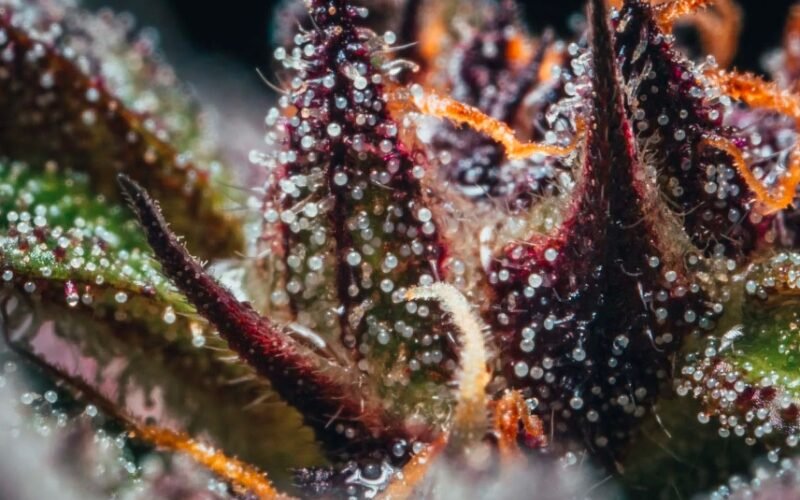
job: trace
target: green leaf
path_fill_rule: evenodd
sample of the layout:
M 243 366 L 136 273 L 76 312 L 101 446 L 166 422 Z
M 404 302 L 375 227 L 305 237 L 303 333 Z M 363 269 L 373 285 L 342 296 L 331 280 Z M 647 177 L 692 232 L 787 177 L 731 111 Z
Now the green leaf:
M 71 171 L 60 172 L 54 169 L 40 174 L 21 162 L 0 162 L 0 248 L 4 269 L 2 280 L 16 283 L 24 290 L 30 293 L 38 291 L 59 303 L 72 307 L 92 308 L 97 315 L 134 316 L 152 323 L 174 323 L 179 315 L 191 314 L 192 310 L 161 274 L 147 251 L 147 246 L 134 220 L 122 205 L 109 202 L 105 196 L 92 194 L 87 174 Z
M 191 434 L 205 436 L 226 450 L 274 472 L 277 479 L 287 481 L 287 464 L 299 466 L 322 461 L 310 430 L 303 428 L 299 415 L 272 396 L 270 391 L 243 362 L 222 360 L 232 356 L 225 344 L 161 274 L 134 219 L 124 206 L 109 203 L 105 196 L 92 194 L 86 173 L 52 170 L 41 173 L 21 163 L 0 163 L 0 274 L 9 295 L 25 302 L 18 313 L 33 318 L 18 342 L 52 365 L 62 363 L 66 351 L 78 358 L 91 358 L 82 363 L 101 367 L 86 381 L 96 387 L 115 387 L 109 395 L 120 408 L 134 410 L 143 396 L 146 408 L 160 408 L 159 418 L 177 425 Z M 292 441 L 279 438 L 287 433 L 294 435 Z M 55 332 L 57 340 L 47 336 L 49 331 Z M 107 366 L 117 367 L 109 373 Z
M 703 410 L 699 417 L 703 422 L 710 422 L 719 427 L 722 434 L 742 437 L 750 444 L 762 441 L 778 446 L 795 447 L 800 439 L 800 410 L 798 406 L 800 393 L 800 298 L 798 286 L 800 274 L 800 254 L 783 252 L 751 265 L 734 279 L 737 292 L 730 297 L 722 324 L 716 335 L 696 341 L 689 349 L 676 384 L 679 394 L 692 396 L 702 401 Z
M 38 166 L 43 165 L 88 172 L 93 191 L 105 195 L 109 200 L 120 199 L 115 180 L 117 173 L 124 172 L 144 185 L 162 204 L 177 232 L 185 236 L 195 252 L 206 258 L 230 254 L 243 246 L 240 226 L 230 214 L 218 181 L 223 172 L 207 117 L 176 78 L 171 68 L 160 61 L 152 39 L 132 36 L 129 21 L 109 15 L 95 16 L 80 10 L 37 1 L 1 9 L 9 15 L 0 15 L 0 124 L 0 154 Z
M 243 248 L 242 222 L 231 215 L 227 190 L 220 185 L 225 173 L 208 115 L 161 58 L 153 38 L 132 34 L 130 18 L 103 12 L 99 15 L 44 0 L 21 2 L 0 0 L 0 187 L 0 283 L 4 283 L 3 304 L 16 303 L 23 327 L 13 341 L 49 365 L 72 370 L 120 409 L 142 418 L 153 416 L 166 425 L 174 426 L 275 473 L 276 481 L 288 483 L 288 467 L 323 463 L 310 431 L 303 427 L 298 414 L 275 399 L 269 387 L 233 354 L 162 274 L 137 224 L 128 211 L 115 181 L 120 171 L 137 180 L 158 198 L 174 229 L 201 258 L 229 257 Z M 66 363 L 71 355 L 78 363 Z

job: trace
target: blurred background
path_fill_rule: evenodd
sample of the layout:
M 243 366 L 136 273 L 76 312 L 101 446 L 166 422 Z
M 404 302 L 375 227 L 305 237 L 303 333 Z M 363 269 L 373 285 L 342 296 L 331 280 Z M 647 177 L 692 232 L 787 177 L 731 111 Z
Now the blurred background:
M 259 79 L 255 69 L 262 69 L 268 74 L 274 48 L 272 41 L 276 27 L 273 21 L 273 13 L 288 0 L 229 0 L 223 1 L 169 0 L 82 0 L 91 7 L 98 8 L 106 6 L 133 14 L 139 27 L 152 27 L 156 29 L 168 59 L 176 68 L 181 79 L 194 85 L 201 99 L 212 104 L 231 128 L 238 130 L 230 146 L 233 150 L 246 151 L 259 144 L 263 117 L 273 100 L 273 94 Z M 737 0 L 744 11 L 744 25 L 738 54 L 734 64 L 739 69 L 762 72 L 761 62 L 765 53 L 779 45 L 790 6 L 800 0 Z M 583 11 L 587 0 L 518 0 L 528 24 L 535 33 L 551 26 L 563 34 L 569 34 L 569 22 Z
M 163 50 L 183 80 L 194 85 L 201 99 L 213 104 L 230 126 L 240 130 L 232 147 L 244 152 L 259 144 L 260 124 L 274 96 L 259 79 L 255 69 L 260 68 L 268 74 L 273 49 L 272 41 L 276 26 L 272 13 L 288 0 L 229 0 L 223 1 L 167 0 L 82 0 L 94 9 L 107 6 L 117 11 L 128 11 L 136 17 L 138 27 L 154 27 L 158 32 Z M 800 0 L 737 0 L 744 11 L 744 23 L 740 46 L 734 65 L 739 69 L 759 72 L 763 70 L 761 63 L 763 55 L 780 44 L 789 8 Z M 535 33 L 546 27 L 553 27 L 563 34 L 569 34 L 569 25 L 584 9 L 587 0 L 518 0 L 527 23 Z
M 275 7 L 281 3 L 273 0 L 228 0 L 224 2 L 199 2 L 195 0 L 148 0 L 144 2 L 132 0 L 107 0 L 99 3 L 123 6 L 136 14 L 144 24 L 150 24 L 169 16 L 178 30 L 187 36 L 187 41 L 192 47 L 207 53 L 230 58 L 252 67 L 263 66 L 270 56 L 270 33 L 272 29 L 271 17 Z M 779 43 L 789 6 L 796 0 L 738 0 L 745 11 L 743 40 L 736 63 L 737 67 L 754 70 L 759 69 L 759 59 L 764 52 Z M 524 13 L 530 26 L 537 30 L 547 26 L 554 26 L 563 32 L 567 30 L 569 16 L 581 10 L 585 4 L 585 0 L 520 0 Z M 169 52 L 175 42 L 168 36 L 165 43 Z

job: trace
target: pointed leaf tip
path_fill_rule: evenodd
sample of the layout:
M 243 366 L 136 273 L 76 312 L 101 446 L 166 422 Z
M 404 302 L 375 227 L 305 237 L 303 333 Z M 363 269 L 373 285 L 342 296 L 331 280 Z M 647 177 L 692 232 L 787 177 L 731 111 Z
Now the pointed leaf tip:
M 203 269 L 189 254 L 171 231 L 156 204 L 142 187 L 127 176 L 121 174 L 117 179 L 140 223 L 155 254 L 165 273 L 201 314 L 217 328 L 221 337 L 250 365 L 270 382 L 275 390 L 290 404 L 295 406 L 333 449 L 350 446 L 369 446 L 374 439 L 381 443 L 391 442 L 394 437 L 408 439 L 403 426 L 389 416 L 370 386 L 358 373 L 322 357 L 293 339 L 267 318 L 261 316 L 246 303 L 240 302 Z M 342 422 L 341 426 L 331 423 Z

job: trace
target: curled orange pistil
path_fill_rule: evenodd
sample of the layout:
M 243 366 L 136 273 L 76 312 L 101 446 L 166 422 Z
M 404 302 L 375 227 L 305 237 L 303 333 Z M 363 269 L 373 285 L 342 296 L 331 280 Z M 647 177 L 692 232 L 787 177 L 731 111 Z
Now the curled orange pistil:
M 576 149 L 580 138 L 585 130 L 585 123 L 582 119 L 578 119 L 576 125 L 577 133 L 567 146 L 562 146 L 529 142 L 522 142 L 517 139 L 513 130 L 509 125 L 485 114 L 478 109 L 450 98 L 420 91 L 412 91 L 415 104 L 422 113 L 433 116 L 450 120 L 459 124 L 468 126 L 473 129 L 488 136 L 505 148 L 507 156 L 511 159 L 517 159 L 526 158 L 538 153 L 553 156 L 566 156 Z
M 707 77 L 721 89 L 723 93 L 754 108 L 770 110 L 786 115 L 794 119 L 800 129 L 800 98 L 794 94 L 778 87 L 775 83 L 767 82 L 755 75 L 718 71 L 708 72 Z M 790 157 L 787 174 L 782 177 L 773 192 L 767 189 L 753 174 L 739 148 L 729 141 L 721 138 L 708 138 L 704 143 L 721 150 L 732 156 L 736 169 L 756 196 L 756 200 L 764 207 L 766 213 L 774 213 L 789 207 L 795 198 L 797 187 L 800 183 L 800 155 L 798 151 L 800 143 L 796 144 Z
M 800 182 L 800 157 L 797 151 L 797 144 L 791 155 L 787 175 L 783 176 L 772 192 L 763 185 L 755 176 L 748 165 L 741 150 L 729 140 L 715 137 L 704 140 L 704 144 L 722 151 L 732 157 L 734 166 L 750 189 L 755 195 L 756 201 L 762 205 L 764 214 L 771 214 L 787 208 L 794 200 L 797 187 Z

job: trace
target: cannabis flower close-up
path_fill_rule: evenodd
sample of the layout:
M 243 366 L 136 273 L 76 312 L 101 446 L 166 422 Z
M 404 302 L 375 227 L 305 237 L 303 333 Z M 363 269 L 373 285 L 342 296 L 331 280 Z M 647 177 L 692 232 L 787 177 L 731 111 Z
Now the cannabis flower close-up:
M 266 47 L 272 57 L 243 63 L 202 54 L 163 11 L 170 0 L 138 2 L 87 0 L 0 0 L 0 447 L 0 499 L 473 499 L 800 498 L 800 74 L 800 6 L 725 0 L 584 0 L 552 22 L 536 20 L 540 2 L 504 0 L 297 0 L 258 4 L 269 15 L 253 54 Z M 773 10 L 780 20 L 754 31 L 750 13 Z M 158 26 L 141 27 L 127 8 Z

